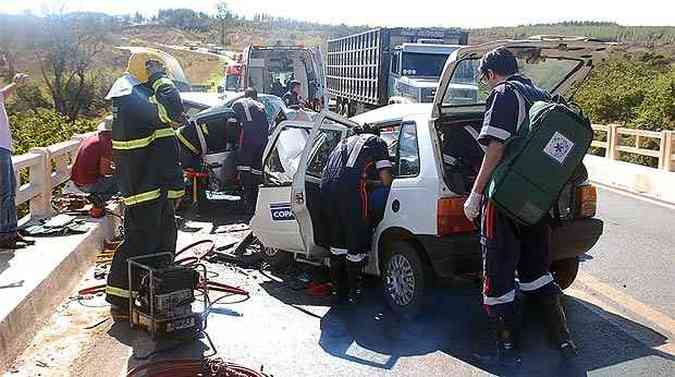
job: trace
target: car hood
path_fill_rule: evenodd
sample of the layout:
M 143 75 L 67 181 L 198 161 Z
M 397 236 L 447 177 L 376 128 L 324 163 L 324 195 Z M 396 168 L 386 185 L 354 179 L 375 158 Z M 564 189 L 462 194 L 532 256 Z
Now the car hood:
M 462 47 L 451 54 L 444 68 L 433 103 L 432 117 L 436 118 L 443 115 L 459 111 L 475 111 L 485 104 L 477 104 L 473 106 L 456 106 L 443 103 L 448 87 L 456 84 L 451 84 L 452 77 L 456 67 L 459 62 L 466 59 L 478 59 L 488 52 L 499 47 L 506 47 L 520 57 L 550 58 L 578 60 L 582 63 L 557 83 L 551 91 L 552 95 L 559 94 L 565 96 L 574 84 L 585 79 L 594 66 L 606 58 L 610 49 L 617 44 L 584 37 L 546 36 L 537 36 L 524 40 L 505 40 L 495 41 L 475 46 Z

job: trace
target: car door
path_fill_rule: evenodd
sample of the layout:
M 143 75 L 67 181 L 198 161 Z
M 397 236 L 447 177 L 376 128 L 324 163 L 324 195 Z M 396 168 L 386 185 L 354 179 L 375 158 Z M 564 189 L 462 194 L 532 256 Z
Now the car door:
M 313 126 L 313 122 L 291 121 L 285 121 L 278 125 L 270 138 L 263 155 L 263 183 L 260 187 L 257 201 L 255 214 L 251 221 L 251 227 L 254 233 L 265 246 L 292 252 L 304 252 L 305 249 L 296 217 L 291 210 L 291 196 L 293 180 L 300 165 L 300 161 L 308 144 Z
M 323 255 L 328 251 L 316 243 L 321 244 L 320 240 L 326 233 L 321 224 L 321 201 L 319 195 L 319 188 L 321 173 L 327 162 L 330 154 L 337 144 L 351 133 L 351 129 L 358 125 L 329 111 L 322 111 L 315 120 L 310 137 L 311 147 L 305 149 L 296 174 L 293 180 L 293 185 L 291 193 L 291 207 L 300 229 L 301 236 L 307 256 Z

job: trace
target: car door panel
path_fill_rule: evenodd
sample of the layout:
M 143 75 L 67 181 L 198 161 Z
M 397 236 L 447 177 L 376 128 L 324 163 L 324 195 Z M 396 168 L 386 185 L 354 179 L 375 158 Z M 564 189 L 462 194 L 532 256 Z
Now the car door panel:
M 297 220 L 291 209 L 291 200 L 292 182 L 298 168 L 300 159 L 308 141 L 310 132 L 313 126 L 312 122 L 286 121 L 278 125 L 270 138 L 263 155 L 263 184 L 260 186 L 255 214 L 251 221 L 251 227 L 254 233 L 265 246 L 293 252 L 304 252 L 304 246 Z

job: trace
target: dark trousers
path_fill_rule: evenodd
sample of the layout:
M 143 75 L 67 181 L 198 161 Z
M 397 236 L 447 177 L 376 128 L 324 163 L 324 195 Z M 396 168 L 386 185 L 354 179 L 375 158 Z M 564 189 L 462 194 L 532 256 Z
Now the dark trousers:
M 332 254 L 337 256 L 344 255 L 347 261 L 362 265 L 366 263 L 371 244 L 372 233 L 370 228 L 368 204 L 368 196 L 365 186 L 365 181 L 352 182 L 343 182 L 328 184 L 321 188 L 322 204 L 321 202 L 322 223 L 326 227 L 327 243 Z
M 548 218 L 533 226 L 521 226 L 503 214 L 491 203 L 487 201 L 483 204 L 481 220 L 481 239 L 483 266 L 483 305 L 490 316 L 511 317 L 514 310 L 513 305 L 516 295 L 516 270 L 518 275 L 518 287 L 524 294 L 553 295 L 561 293 L 548 269 L 548 265 L 550 249 L 550 234 L 551 230 Z
M 128 271 L 127 258 L 163 252 L 175 253 L 176 249 L 177 229 L 173 204 L 172 200 L 163 198 L 156 201 L 126 208 L 124 215 L 124 238 L 114 255 L 107 283 L 106 300 L 110 303 L 126 309 L 130 292 L 135 287 L 128 288 Z

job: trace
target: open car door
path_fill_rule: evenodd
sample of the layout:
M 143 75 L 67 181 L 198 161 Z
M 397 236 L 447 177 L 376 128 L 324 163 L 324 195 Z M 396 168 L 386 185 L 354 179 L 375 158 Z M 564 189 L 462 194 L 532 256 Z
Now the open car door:
M 314 124 L 310 122 L 294 121 L 285 121 L 278 125 L 270 137 L 263 156 L 263 183 L 259 188 L 255 214 L 251 221 L 251 228 L 260 241 L 267 247 L 303 254 L 305 250 L 296 218 L 291 209 L 291 196 L 293 180 L 297 173 L 300 162 L 307 147 Z
M 316 118 L 309 138 L 311 147 L 305 148 L 298 170 L 293 180 L 291 196 L 291 208 L 299 226 L 302 240 L 307 257 L 325 255 L 328 251 L 320 245 L 326 245 L 326 231 L 321 223 L 321 202 L 319 188 L 321 179 L 321 175 L 331 153 L 339 142 L 351 134 L 351 129 L 358 125 L 329 111 L 322 111 Z

